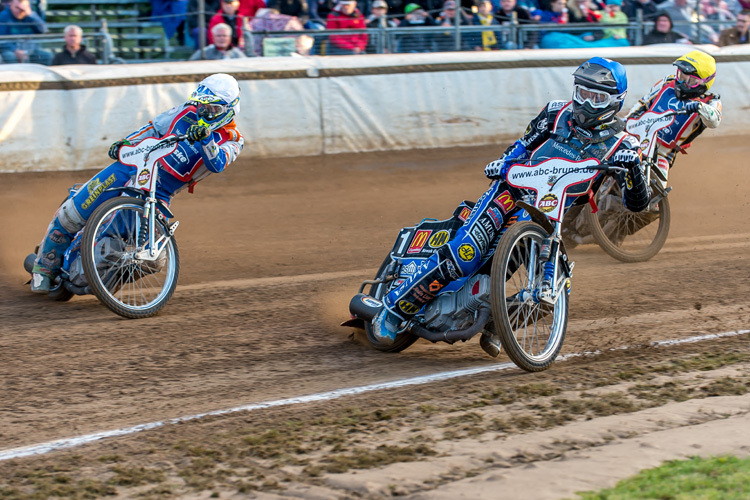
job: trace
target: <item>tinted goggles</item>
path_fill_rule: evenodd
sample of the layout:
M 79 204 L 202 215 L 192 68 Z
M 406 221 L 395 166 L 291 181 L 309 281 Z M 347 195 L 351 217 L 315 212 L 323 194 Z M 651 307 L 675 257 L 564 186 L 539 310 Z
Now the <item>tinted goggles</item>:
M 704 85 L 713 79 L 713 75 L 710 76 L 704 79 L 699 78 L 697 75 L 685 74 L 678 67 L 676 74 L 676 78 L 677 82 L 683 84 L 689 88 L 695 88 L 701 85 Z
M 197 113 L 199 117 L 211 120 L 227 112 L 230 108 L 230 106 L 222 104 L 214 103 L 203 103 L 200 102 L 196 103 Z
M 593 108 L 600 109 L 605 108 L 612 104 L 621 100 L 621 95 L 612 95 L 606 92 L 587 88 L 580 85 L 575 85 L 573 97 L 574 101 L 582 105 L 588 102 Z

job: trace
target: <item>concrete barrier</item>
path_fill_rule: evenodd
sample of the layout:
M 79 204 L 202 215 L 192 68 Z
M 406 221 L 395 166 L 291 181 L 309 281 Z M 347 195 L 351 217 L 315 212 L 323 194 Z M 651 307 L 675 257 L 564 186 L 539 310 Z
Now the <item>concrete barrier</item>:
M 582 62 L 595 54 L 625 63 L 630 81 L 626 110 L 658 80 L 672 71 L 671 61 L 693 48 L 680 45 L 588 50 L 551 50 L 294 58 L 257 58 L 238 60 L 102 66 L 45 67 L 34 65 L 5 65 L 0 68 L 0 172 L 94 169 L 109 163 L 106 153 L 110 144 L 141 126 L 160 112 L 186 100 L 199 81 L 210 73 L 225 72 L 234 75 L 241 85 L 242 113 L 236 121 L 247 142 L 243 157 L 279 157 L 406 149 L 498 144 L 498 152 L 519 135 L 548 100 L 571 98 L 573 70 Z M 717 81 L 712 89 L 721 94 L 724 106 L 724 122 L 714 134 L 744 134 L 750 127 L 749 101 L 750 48 L 701 46 L 718 59 Z

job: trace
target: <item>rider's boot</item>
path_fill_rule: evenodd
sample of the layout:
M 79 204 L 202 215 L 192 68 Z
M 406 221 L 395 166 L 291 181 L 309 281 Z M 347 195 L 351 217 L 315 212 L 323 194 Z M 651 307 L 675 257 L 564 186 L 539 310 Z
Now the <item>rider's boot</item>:
M 372 327 L 373 335 L 381 344 L 390 345 L 394 342 L 404 320 L 387 307 L 383 307 L 381 311 L 373 320 L 373 329 Z
M 459 269 L 450 257 L 445 255 L 439 250 L 420 265 L 416 272 L 385 297 L 383 310 L 373 319 L 373 331 L 376 337 L 382 338 L 381 342 L 388 343 L 388 339 L 392 342 L 402 323 L 411 319 L 426 304 L 433 299 L 442 288 L 452 281 L 460 277 Z
M 32 279 L 30 284 L 31 292 L 39 294 L 49 294 L 51 287 L 52 278 L 49 275 L 36 272 L 32 274 Z

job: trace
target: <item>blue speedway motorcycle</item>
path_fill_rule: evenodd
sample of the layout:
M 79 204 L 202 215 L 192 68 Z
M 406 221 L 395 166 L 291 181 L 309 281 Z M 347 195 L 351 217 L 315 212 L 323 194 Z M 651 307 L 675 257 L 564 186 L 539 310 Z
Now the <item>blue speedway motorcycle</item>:
M 100 302 L 117 314 L 127 318 L 143 318 L 155 315 L 165 306 L 176 288 L 180 268 L 178 247 L 174 237 L 179 221 L 169 222 L 174 216 L 166 205 L 155 197 L 159 169 L 156 161 L 174 152 L 179 142 L 187 137 L 170 135 L 161 139 L 147 138 L 134 145 L 122 147 L 119 154 L 121 163 L 137 167 L 135 177 L 128 186 L 108 189 L 102 184 L 93 189 L 120 191 L 121 195 L 106 201 L 93 212 L 83 229 L 76 234 L 64 255 L 61 275 L 56 280 L 49 294 L 50 298 L 60 301 L 70 300 L 74 295 L 94 294 Z M 32 273 L 36 252 L 27 256 L 24 262 L 25 271 Z M 70 190 L 69 199 L 77 193 L 78 186 Z
M 535 165 L 518 164 L 511 166 L 507 174 L 508 184 L 526 194 L 518 201 L 508 200 L 512 215 L 503 228 L 496 248 L 487 254 L 477 272 L 448 284 L 402 328 L 392 345 L 384 345 L 373 336 L 371 321 L 382 308 L 381 299 L 417 270 L 420 264 L 451 239 L 469 216 L 474 204 L 465 200 L 447 220 L 425 219 L 415 226 L 402 229 L 394 245 L 372 280 L 365 280 L 349 305 L 352 318 L 341 325 L 364 329 L 368 342 L 376 349 L 386 352 L 401 352 L 421 337 L 433 342 L 443 341 L 450 344 L 468 340 L 481 332 L 498 336 L 502 347 L 516 366 L 533 373 L 549 368 L 561 350 L 568 322 L 568 305 L 574 263 L 569 260 L 561 235 L 561 225 L 566 211 L 578 196 L 592 194 L 589 198 L 593 204 L 592 186 L 597 187 L 595 179 L 603 173 L 624 171 L 593 158 L 577 162 L 553 157 Z

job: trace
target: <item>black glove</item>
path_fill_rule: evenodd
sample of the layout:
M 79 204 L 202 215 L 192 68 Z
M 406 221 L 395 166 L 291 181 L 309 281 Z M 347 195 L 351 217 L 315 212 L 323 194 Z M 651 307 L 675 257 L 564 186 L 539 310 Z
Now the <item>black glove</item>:
M 687 113 L 698 113 L 699 111 L 701 106 L 701 102 L 695 101 L 690 101 L 688 102 L 687 102 L 684 108 Z
M 612 162 L 614 165 L 626 168 L 632 173 L 636 169 L 640 169 L 641 162 L 639 153 L 637 151 L 625 149 L 618 151 L 614 154 Z
M 123 145 L 132 145 L 127 139 L 123 139 L 115 142 L 111 145 L 109 150 L 108 155 L 112 160 L 119 161 L 119 151 Z
M 191 142 L 197 142 L 202 140 L 208 137 L 210 133 L 209 129 L 203 125 L 197 124 L 192 124 L 188 129 L 186 134 L 188 138 Z

